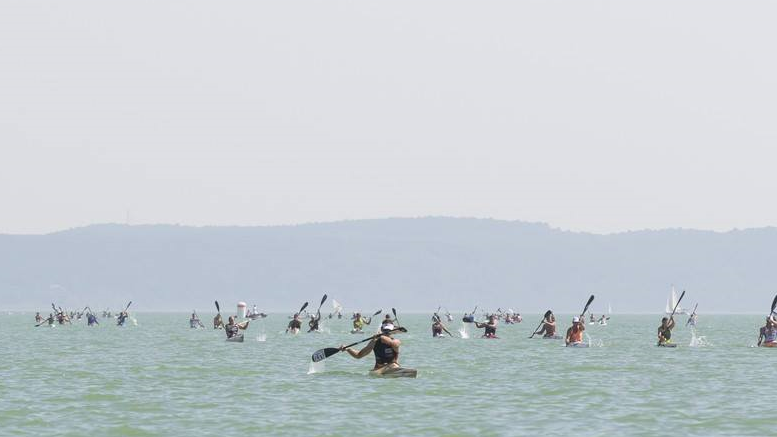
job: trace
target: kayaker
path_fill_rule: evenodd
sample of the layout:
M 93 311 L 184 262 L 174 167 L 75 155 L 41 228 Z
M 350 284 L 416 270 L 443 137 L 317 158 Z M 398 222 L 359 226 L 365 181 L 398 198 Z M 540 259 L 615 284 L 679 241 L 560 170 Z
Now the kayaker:
M 436 315 L 432 324 L 432 331 L 433 337 L 442 337 L 445 331 L 449 336 L 453 336 L 446 328 L 443 324 L 439 316 Z
M 200 321 L 196 314 L 196 312 L 193 312 L 190 319 L 190 328 L 193 328 L 204 327 L 204 326 Z
M 87 316 L 88 326 L 92 326 L 99 323 L 96 316 L 95 315 L 91 313 L 87 313 Z
M 496 331 L 498 322 L 495 315 L 492 314 L 488 316 L 488 321 L 483 323 L 479 322 L 475 322 L 475 326 L 478 328 L 484 328 L 484 333 L 483 338 L 496 338 Z
M 660 325 L 657 332 L 658 340 L 658 346 L 664 346 L 671 343 L 671 331 L 675 326 L 675 322 L 673 316 L 670 318 L 664 317 L 662 318 L 661 327 Z
M 361 314 L 357 312 L 353 317 L 353 331 L 351 332 L 362 332 L 362 330 L 365 324 L 368 325 L 371 323 L 371 317 L 367 319 L 363 318 Z
M 556 321 L 555 316 L 551 310 L 548 310 L 545 315 L 542 325 L 541 329 L 535 332 L 534 334 L 542 334 L 544 338 L 554 338 L 556 334 Z
M 224 325 L 222 317 L 220 313 L 219 313 L 214 317 L 213 321 L 214 329 L 223 329 Z
M 381 331 L 383 327 L 390 324 L 393 325 L 394 321 L 392 319 L 390 314 L 386 314 L 383 321 L 381 323 Z
M 43 318 L 38 311 L 37 313 L 36 311 L 35 319 L 36 323 L 40 324 L 44 319 Z
M 686 323 L 686 326 L 696 326 L 698 319 L 698 315 L 695 313 L 693 313 L 688 319 Z
M 301 322 L 299 317 L 299 313 L 295 313 L 292 320 L 289 323 L 287 327 L 286 332 L 287 333 L 291 332 L 292 334 L 296 334 L 300 331 L 301 327 Z
M 356 359 L 360 359 L 372 353 L 375 355 L 375 365 L 373 370 L 377 370 L 386 367 L 395 368 L 399 368 L 398 360 L 401 341 L 390 336 L 395 328 L 393 325 L 389 324 L 382 327 L 381 334 L 372 339 L 365 347 L 357 352 L 351 348 L 341 345 L 339 349 L 346 352 Z
M 228 319 L 228 324 L 224 328 L 228 339 L 236 336 L 239 334 L 239 330 L 246 330 L 250 321 L 246 321 L 241 323 L 236 323 L 234 316 L 230 316 Z
M 579 316 L 573 317 L 572 326 L 567 330 L 565 338 L 565 342 L 566 346 L 578 344 L 583 342 L 583 333 L 585 330 L 585 325 Z
M 466 314 L 466 312 L 462 318 L 462 321 L 466 323 L 473 323 L 475 318 L 474 313 L 472 314 Z
M 127 318 L 128 318 L 128 313 L 127 311 L 123 311 L 118 315 L 117 322 L 117 326 L 124 326 L 125 323 Z
M 315 316 L 311 315 L 310 318 L 309 325 L 309 329 L 308 333 L 312 332 L 316 332 L 319 331 L 320 313 L 320 312 Z
M 761 327 L 759 333 L 758 346 L 771 347 L 777 346 L 777 322 L 771 315 L 766 318 L 766 322 L 765 326 Z
M 589 322 L 591 323 L 595 323 L 596 321 L 593 313 L 590 313 L 589 316 Z
M 48 318 L 46 320 L 47 324 L 52 327 L 54 326 L 55 322 L 55 318 L 53 314 L 54 313 L 50 313 Z

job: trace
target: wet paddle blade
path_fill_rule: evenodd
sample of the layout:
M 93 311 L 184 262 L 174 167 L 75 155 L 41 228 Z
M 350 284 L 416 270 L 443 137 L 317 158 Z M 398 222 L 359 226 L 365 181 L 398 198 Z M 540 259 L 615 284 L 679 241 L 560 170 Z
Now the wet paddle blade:
M 373 318 L 374 317 L 382 313 L 382 309 L 377 311 L 373 314 Z
M 777 295 L 775 295 L 771 306 L 771 310 L 770 314 L 775 312 L 775 308 L 777 308 Z
M 587 311 L 594 299 L 594 295 L 592 294 L 588 300 L 581 315 L 584 315 Z
M 220 307 L 218 302 L 217 300 L 215 301 L 214 302 L 217 309 L 217 313 L 220 313 Z
M 307 309 L 308 303 L 309 302 L 305 302 L 302 306 L 298 312 L 298 314 L 301 314 L 305 309 L 306 307 Z
M 337 348 L 324 348 L 326 349 L 321 349 L 315 352 L 312 356 L 312 362 L 319 362 L 341 351 Z

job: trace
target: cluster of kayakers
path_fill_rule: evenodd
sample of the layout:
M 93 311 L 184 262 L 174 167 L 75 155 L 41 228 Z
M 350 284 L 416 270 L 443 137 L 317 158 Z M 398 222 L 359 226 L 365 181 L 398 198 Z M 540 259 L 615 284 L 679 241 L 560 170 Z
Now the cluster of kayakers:
M 43 317 L 40 312 L 36 312 L 35 317 L 36 327 L 47 325 L 50 327 L 61 325 L 71 324 L 75 321 L 79 321 L 86 317 L 88 327 L 99 325 L 98 317 L 95 314 L 88 306 L 81 311 L 66 311 L 61 308 L 56 306 L 52 303 L 53 312 L 49 313 L 48 317 Z M 130 317 L 128 310 L 130 303 L 125 309 L 115 316 L 108 310 L 102 312 L 103 318 L 115 318 L 118 326 L 124 326 Z

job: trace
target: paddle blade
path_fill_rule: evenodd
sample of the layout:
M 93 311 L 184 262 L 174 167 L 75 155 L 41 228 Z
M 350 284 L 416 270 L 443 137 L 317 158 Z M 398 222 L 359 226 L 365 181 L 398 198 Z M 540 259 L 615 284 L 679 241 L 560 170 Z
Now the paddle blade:
M 381 309 L 377 311 L 373 314 L 373 317 L 378 315 L 382 313 L 382 309 Z
M 592 294 L 589 298 L 586 304 L 582 313 L 580 313 L 584 315 L 587 311 L 590 305 L 593 301 L 594 299 L 594 295 Z
M 397 317 L 397 313 L 395 308 L 392 307 L 392 312 L 395 318 Z
M 771 310 L 770 314 L 774 312 L 777 307 L 777 295 L 775 295 L 771 306 Z
M 307 309 L 308 303 L 309 302 L 305 302 L 302 306 L 298 312 L 298 314 L 301 314 L 305 309 L 306 307 Z
M 544 315 L 543 319 L 547 319 L 552 313 L 552 311 L 551 310 L 547 310 Z
M 125 308 L 125 311 L 127 311 L 130 306 L 131 306 L 132 302 L 133 301 L 129 301 L 129 302 Z
M 217 312 L 220 313 L 220 307 L 218 302 L 217 300 L 215 301 L 214 302 L 217 309 Z
M 326 349 L 321 349 L 315 352 L 312 356 L 312 362 L 319 362 L 341 351 L 337 348 L 324 348 Z
M 320 306 L 323 306 L 324 302 L 327 300 L 327 296 L 328 295 L 324 294 L 321 301 Z

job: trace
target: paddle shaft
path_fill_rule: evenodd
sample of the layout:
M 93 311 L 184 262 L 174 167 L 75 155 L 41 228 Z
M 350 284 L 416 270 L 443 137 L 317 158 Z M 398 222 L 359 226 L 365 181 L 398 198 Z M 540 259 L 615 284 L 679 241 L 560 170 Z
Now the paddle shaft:
M 682 291 L 681 295 L 675 305 L 670 316 L 670 319 L 672 319 L 676 311 L 676 310 L 679 306 L 679 305 L 685 294 L 685 290 Z

